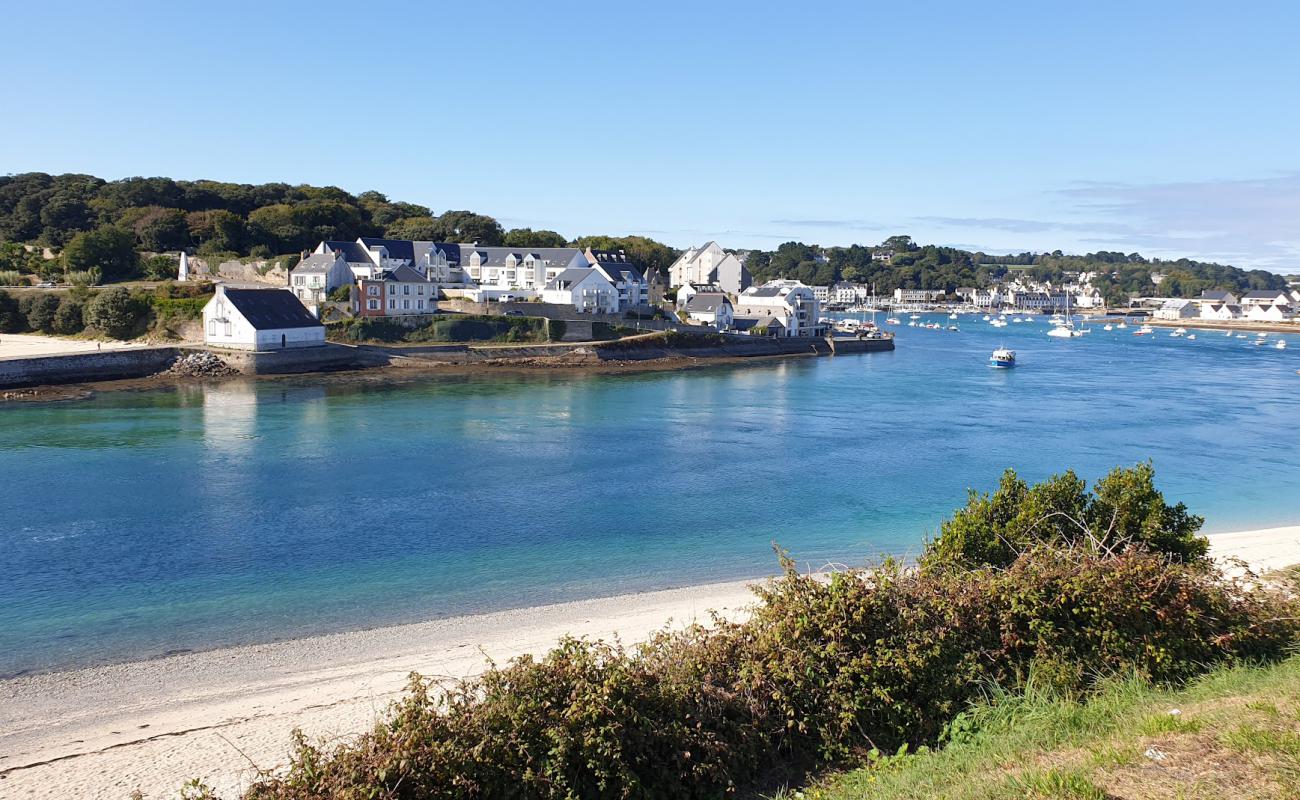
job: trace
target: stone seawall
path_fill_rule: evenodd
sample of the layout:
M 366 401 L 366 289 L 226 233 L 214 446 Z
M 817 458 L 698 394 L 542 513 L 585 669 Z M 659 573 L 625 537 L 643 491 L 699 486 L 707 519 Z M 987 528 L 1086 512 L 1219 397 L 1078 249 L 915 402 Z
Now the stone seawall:
M 167 369 L 183 349 L 175 347 L 158 347 L 39 357 L 0 359 L 0 388 L 11 388 L 145 377 Z
M 252 375 L 306 373 L 383 366 L 390 362 L 388 354 L 376 348 L 358 347 L 331 343 L 323 347 L 299 348 L 260 352 L 205 348 L 242 373 Z

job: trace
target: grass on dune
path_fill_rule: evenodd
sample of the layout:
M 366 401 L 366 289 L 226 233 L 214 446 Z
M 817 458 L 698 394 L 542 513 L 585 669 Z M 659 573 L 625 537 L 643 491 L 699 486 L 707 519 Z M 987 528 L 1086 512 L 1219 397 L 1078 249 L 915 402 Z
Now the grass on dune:
M 1060 696 L 1031 682 L 1025 693 L 1015 696 L 996 694 L 955 721 L 943 749 L 873 757 L 873 765 L 830 777 L 811 787 L 776 795 L 781 800 L 830 800 L 940 798 L 951 800 L 1020 800 L 1024 798 L 1091 800 L 1166 798 L 1205 800 L 1300 797 L 1300 656 L 1266 667 L 1237 666 L 1215 670 L 1178 691 L 1157 689 L 1138 679 L 1116 680 L 1082 702 Z

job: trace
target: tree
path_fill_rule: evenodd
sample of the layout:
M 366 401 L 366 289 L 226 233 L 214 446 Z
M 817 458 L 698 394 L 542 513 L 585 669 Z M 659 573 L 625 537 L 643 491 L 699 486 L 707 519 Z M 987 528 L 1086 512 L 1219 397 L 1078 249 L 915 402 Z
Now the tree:
M 122 287 L 113 287 L 100 292 L 90 301 L 85 311 L 85 319 L 87 326 L 95 328 L 114 338 L 128 338 L 139 319 L 137 304 L 126 289 Z
M 51 293 L 42 292 L 33 296 L 26 312 L 27 325 L 30 329 L 48 333 L 53 331 L 54 319 L 60 304 L 59 298 Z
M 236 213 L 226 210 L 215 210 L 194 212 L 186 216 L 186 224 L 191 240 L 208 252 L 243 252 L 246 233 L 246 227 L 243 219 Z
M 167 255 L 155 255 L 146 260 L 143 265 L 143 271 L 146 277 L 155 280 L 162 280 L 175 279 L 179 268 L 178 261 Z
M 25 326 L 25 321 L 19 309 L 17 300 L 7 292 L 0 290 L 0 332 L 13 333 L 22 331 Z
M 98 267 L 106 280 L 119 280 L 134 277 L 138 264 L 138 255 L 135 250 L 135 238 L 133 234 L 115 226 L 105 225 L 88 232 L 80 233 L 72 239 L 62 253 L 63 264 L 67 270 L 87 270 Z
M 84 302 L 70 294 L 64 297 L 60 302 L 54 316 L 52 325 L 54 332 L 66 335 L 72 335 L 80 332 L 85 328 L 84 313 Z
M 666 276 L 669 268 L 679 255 L 678 251 L 662 243 L 644 236 L 631 235 L 622 237 L 598 236 L 587 236 L 576 239 L 571 245 L 580 249 L 590 248 L 600 250 L 622 251 L 645 272 L 657 271 Z
M 463 210 L 445 212 L 436 219 L 432 241 L 456 242 L 467 243 L 473 242 L 485 246 L 498 246 L 504 242 L 504 231 L 501 225 L 492 217 Z
M 181 249 L 187 245 L 189 240 L 189 231 L 184 213 L 179 209 L 153 206 L 146 209 L 134 223 L 133 228 L 140 246 L 145 250 L 156 252 Z
M 539 230 L 535 231 L 530 228 L 516 228 L 506 233 L 503 242 L 504 246 L 524 248 L 563 247 L 568 243 L 566 239 L 557 232 L 549 230 Z
M 78 232 L 88 230 L 93 224 L 94 217 L 88 205 L 79 197 L 64 195 L 56 195 L 43 205 L 40 214 L 40 222 L 42 226 L 42 238 L 50 245 L 61 246 L 74 237 Z

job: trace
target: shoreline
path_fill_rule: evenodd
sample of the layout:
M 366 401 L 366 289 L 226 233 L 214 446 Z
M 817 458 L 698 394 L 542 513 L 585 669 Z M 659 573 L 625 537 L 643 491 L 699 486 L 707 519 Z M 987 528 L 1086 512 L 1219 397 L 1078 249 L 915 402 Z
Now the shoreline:
M 229 797 L 256 778 L 258 769 L 274 769 L 286 761 L 292 728 L 301 728 L 309 737 L 337 740 L 365 731 L 400 693 L 412 670 L 429 677 L 462 678 L 478 674 L 491 659 L 499 663 L 519 655 L 544 653 L 564 635 L 620 640 L 629 646 L 664 628 L 710 621 L 712 611 L 738 621 L 754 598 L 749 588 L 766 578 L 653 591 L 274 642 L 166 656 L 142 661 L 22 676 L 0 682 L 0 794 L 19 796 L 125 797 L 137 788 L 152 797 L 174 797 L 183 781 L 198 776 Z M 1300 562 L 1299 525 L 1207 535 L 1216 559 L 1241 559 L 1260 573 Z

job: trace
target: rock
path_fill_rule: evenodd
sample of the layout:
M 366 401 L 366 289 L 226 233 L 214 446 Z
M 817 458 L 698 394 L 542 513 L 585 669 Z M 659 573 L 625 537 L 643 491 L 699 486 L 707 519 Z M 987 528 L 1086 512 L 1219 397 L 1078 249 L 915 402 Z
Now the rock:
M 168 376 L 187 377 L 222 377 L 237 374 L 238 370 L 230 366 L 213 353 L 205 351 L 199 351 L 177 357 L 168 369 L 159 374 Z

